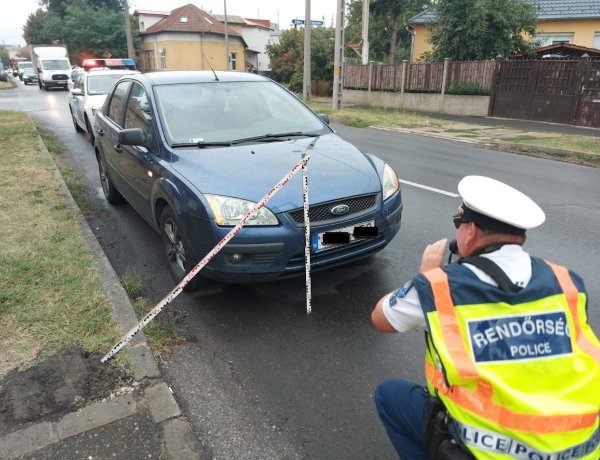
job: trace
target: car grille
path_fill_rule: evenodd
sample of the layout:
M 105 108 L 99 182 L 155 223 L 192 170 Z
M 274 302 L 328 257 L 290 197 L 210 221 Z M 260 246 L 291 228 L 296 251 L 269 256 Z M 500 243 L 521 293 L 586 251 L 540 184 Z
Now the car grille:
M 371 194 L 355 197 L 347 198 L 319 204 L 313 205 L 309 207 L 309 218 L 311 225 L 333 223 L 337 221 L 346 220 L 371 212 L 377 208 L 379 194 Z M 295 225 L 300 227 L 304 225 L 304 211 L 302 207 L 288 212 L 287 214 Z M 349 207 L 349 211 L 343 215 L 339 216 L 332 214 L 330 209 L 339 205 L 345 205 Z
M 52 77 L 53 80 L 68 80 L 68 76 L 65 74 L 54 74 Z

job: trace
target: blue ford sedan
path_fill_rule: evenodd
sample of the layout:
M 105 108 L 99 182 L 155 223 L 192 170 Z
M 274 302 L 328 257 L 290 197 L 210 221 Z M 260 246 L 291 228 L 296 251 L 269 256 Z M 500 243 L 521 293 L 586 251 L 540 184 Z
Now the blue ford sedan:
M 291 93 L 270 79 L 252 74 L 232 72 L 171 71 L 124 76 L 116 83 L 95 119 L 95 148 L 102 187 L 108 203 L 116 203 L 124 199 L 162 236 L 165 260 L 175 281 L 179 282 L 290 170 L 306 151 L 310 156 L 308 163 L 309 214 L 312 270 L 331 267 L 371 255 L 384 248 L 399 231 L 403 206 L 398 179 L 392 168 L 376 156 L 362 153 L 355 147 L 342 139 L 328 126 L 327 117 L 317 115 Z M 193 288 L 210 279 L 234 282 L 266 281 L 304 273 L 304 224 L 302 179 L 299 172 L 253 216 L 236 235 L 186 287 Z

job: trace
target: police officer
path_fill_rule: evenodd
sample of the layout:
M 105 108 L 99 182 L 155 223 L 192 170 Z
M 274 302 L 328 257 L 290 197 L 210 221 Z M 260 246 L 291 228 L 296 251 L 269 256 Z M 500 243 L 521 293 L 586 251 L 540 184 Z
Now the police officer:
M 598 414 L 600 407 L 600 343 L 587 323 L 587 296 L 582 279 L 568 269 L 530 255 L 522 249 L 526 231 L 543 223 L 546 215 L 533 200 L 512 187 L 493 179 L 480 176 L 468 176 L 459 181 L 458 190 L 463 202 L 453 220 L 456 230 L 455 251 L 460 257 L 456 262 L 443 265 L 447 239 L 431 244 L 424 250 L 418 275 L 402 287 L 380 299 L 371 315 L 373 325 L 382 332 L 404 332 L 424 328 L 427 344 L 425 362 L 426 388 L 403 380 L 390 380 L 379 385 L 374 396 L 380 418 L 401 459 L 455 458 L 518 459 L 600 459 L 600 436 Z

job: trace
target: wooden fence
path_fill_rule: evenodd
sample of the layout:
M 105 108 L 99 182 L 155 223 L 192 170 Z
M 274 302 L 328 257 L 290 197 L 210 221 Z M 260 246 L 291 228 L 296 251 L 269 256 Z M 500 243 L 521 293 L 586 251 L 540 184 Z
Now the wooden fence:
M 464 83 L 476 84 L 486 89 L 491 90 L 493 82 L 493 75 L 496 61 L 456 61 L 444 60 L 444 62 L 418 63 L 409 63 L 405 61 L 400 64 L 391 65 L 383 64 L 370 64 L 366 65 L 354 64 L 344 64 L 343 88 L 356 89 L 419 92 L 442 92 Z

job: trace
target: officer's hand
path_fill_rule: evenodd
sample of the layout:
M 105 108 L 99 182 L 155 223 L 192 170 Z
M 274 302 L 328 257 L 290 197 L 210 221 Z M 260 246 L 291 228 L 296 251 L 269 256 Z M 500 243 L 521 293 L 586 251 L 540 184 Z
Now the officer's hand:
M 422 273 L 429 270 L 434 268 L 441 267 L 443 263 L 445 251 L 447 246 L 447 239 L 445 238 L 438 241 L 427 246 L 423 253 L 420 267 L 419 272 Z

